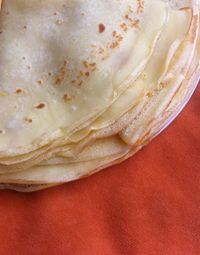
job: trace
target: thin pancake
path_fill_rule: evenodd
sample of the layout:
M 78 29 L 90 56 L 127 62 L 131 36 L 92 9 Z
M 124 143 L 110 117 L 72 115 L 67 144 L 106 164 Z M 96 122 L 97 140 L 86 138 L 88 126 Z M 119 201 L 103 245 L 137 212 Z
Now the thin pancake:
M 168 52 L 168 47 L 176 41 L 177 39 L 181 41 L 187 31 L 190 21 L 191 17 L 191 13 L 188 9 L 188 11 L 172 11 L 170 12 L 168 21 L 160 36 L 161 38 L 156 46 L 156 50 L 153 54 L 151 59 L 144 71 L 137 81 L 133 83 L 129 89 L 115 102 L 109 110 L 105 112 L 101 118 L 91 126 L 91 129 L 96 129 L 104 126 L 108 126 L 109 123 L 106 124 L 105 121 L 110 119 L 111 115 L 115 116 L 122 111 L 126 112 L 131 105 L 131 103 L 137 104 L 139 101 L 139 108 L 136 112 L 135 110 L 135 114 L 142 109 L 142 104 L 140 101 L 140 97 L 146 95 L 153 87 L 158 86 L 156 81 L 161 75 L 165 66 L 163 64 Z M 13 168 L 16 171 L 23 168 L 24 169 L 38 163 L 43 160 L 51 157 L 60 150 L 58 148 L 51 152 L 51 148 L 55 145 L 47 146 L 48 153 L 44 152 L 42 155 L 42 149 L 37 151 L 28 157 L 21 157 L 15 158 L 11 160 L 7 159 L 1 159 L 2 163 L 7 164 L 16 164 L 12 167 L 8 167 L 10 172 Z M 115 124 L 115 127 L 108 127 L 109 135 L 119 132 L 122 128 L 128 124 L 127 121 L 131 122 L 130 116 L 126 119 L 126 115 L 119 119 L 118 123 Z M 87 144 L 90 141 L 100 137 L 105 135 L 107 133 L 104 129 L 99 131 L 87 138 Z M 175 28 L 172 34 L 171 30 L 172 26 L 174 26 L 174 22 L 176 22 L 176 30 Z M 59 155 L 63 154 L 63 149 L 65 148 L 60 149 L 61 151 Z M 7 168 L 2 165 L 1 169 L 5 170 Z M 185 29 L 181 29 L 184 24 Z M 67 147 L 64 154 L 66 156 Z M 72 146 L 66 146 L 70 149 Z M 156 66 L 160 68 L 161 69 L 156 69 Z M 162 52 L 166 52 L 166 54 L 162 54 Z M 78 146 L 83 148 L 83 145 Z M 144 74 L 146 78 L 144 80 Z M 25 164 L 25 158 L 27 161 Z M 110 122 L 114 120 L 110 120 Z
M 57 1 L 21 0 L 8 0 L 3 3 L 0 18 L 0 25 L 2 32 L 0 39 L 0 60 L 3 64 L 0 68 L 0 90 L 1 94 L 0 107 L 1 124 L 0 149 L 0 157 L 13 156 L 30 152 L 50 143 L 55 140 L 55 132 L 60 131 L 59 135 L 67 139 L 70 134 L 82 127 L 90 124 L 92 118 L 98 115 L 107 109 L 131 83 L 143 69 L 152 52 L 156 40 L 167 18 L 167 4 L 159 0 L 145 1 L 145 7 L 138 13 L 138 3 L 130 0 L 123 2 L 115 0 L 109 1 L 104 0 L 90 1 L 75 0 L 71 1 L 61 0 Z

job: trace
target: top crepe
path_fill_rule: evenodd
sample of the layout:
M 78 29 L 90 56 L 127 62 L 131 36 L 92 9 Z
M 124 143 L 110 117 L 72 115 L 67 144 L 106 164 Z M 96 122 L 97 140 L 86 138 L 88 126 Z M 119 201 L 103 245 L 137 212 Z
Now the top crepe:
M 0 19 L 1 32 L 0 39 L 0 61 L 4 64 L 0 66 L 0 127 L 1 131 L 0 140 L 0 155 L 5 156 L 21 154 L 35 149 L 63 135 L 68 136 L 82 126 L 88 125 L 92 119 L 104 111 L 125 90 L 141 71 L 151 54 L 156 40 L 167 18 L 167 6 L 160 0 L 145 1 L 145 9 L 136 1 L 108 1 L 104 0 L 90 1 L 70 1 L 62 0 L 56 1 L 22 0 L 8 1 L 3 2 Z

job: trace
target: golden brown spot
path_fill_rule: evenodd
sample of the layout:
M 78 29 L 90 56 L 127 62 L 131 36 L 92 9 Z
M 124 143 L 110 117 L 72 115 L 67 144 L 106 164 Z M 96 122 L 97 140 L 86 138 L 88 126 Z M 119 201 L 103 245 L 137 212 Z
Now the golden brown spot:
M 84 72 L 82 71 L 80 71 L 80 76 L 83 76 L 84 74 Z
M 117 41 L 120 42 L 124 39 L 123 38 L 120 34 L 118 37 L 117 35 Z
M 151 92 L 149 92 L 145 95 L 148 97 L 152 97 L 153 95 L 153 93 Z
M 0 130 L 0 134 L 5 134 L 5 130 L 1 129 Z
M 20 89 L 16 89 L 16 93 L 19 94 L 23 92 L 23 90 L 19 88 Z
M 39 80 L 36 82 L 40 85 L 42 85 L 43 81 L 42 83 L 42 80 Z
M 27 117 L 25 117 L 24 120 L 29 123 L 32 123 L 33 120 L 31 118 Z
M 62 83 L 62 79 L 59 77 L 57 77 L 54 82 L 54 85 L 60 85 Z
M 37 105 L 34 107 L 38 109 L 43 109 L 45 106 L 45 104 L 43 103 L 41 103 Z
M 131 19 L 130 22 L 131 20 L 131 26 L 137 28 L 139 28 L 140 22 L 137 18 L 137 20 L 132 19 L 134 20 Z
M 87 61 L 83 61 L 83 64 L 85 68 L 88 68 L 88 62 Z
M 89 64 L 91 67 L 95 67 L 96 65 L 96 63 L 91 63 Z
M 116 31 L 113 31 L 112 34 L 113 37 L 115 37 L 117 33 Z
M 83 81 L 80 81 L 78 84 L 78 86 L 81 86 L 83 83 Z
M 127 23 L 122 23 L 120 26 L 123 31 L 126 32 L 128 29 L 127 25 L 125 24 Z
M 100 23 L 99 26 L 99 33 L 103 33 L 105 30 L 106 29 L 104 24 Z
M 119 46 L 119 43 L 117 42 L 113 42 L 110 46 L 110 48 L 114 49 L 115 48 Z
M 105 50 L 101 47 L 99 49 L 99 54 L 102 54 Z
M 137 9 L 137 13 L 140 14 L 138 13 L 143 13 L 144 11 L 144 0 L 137 0 L 137 6 L 138 4 Z
M 54 85 L 58 86 L 62 84 L 64 81 L 67 69 L 66 67 L 67 63 L 67 61 L 65 60 L 63 65 L 58 72 L 58 73 L 55 77 L 54 81 Z
M 65 102 L 71 101 L 72 99 L 72 97 L 67 94 L 64 94 L 63 99 Z
M 95 67 L 91 69 L 92 72 L 96 71 L 97 68 Z

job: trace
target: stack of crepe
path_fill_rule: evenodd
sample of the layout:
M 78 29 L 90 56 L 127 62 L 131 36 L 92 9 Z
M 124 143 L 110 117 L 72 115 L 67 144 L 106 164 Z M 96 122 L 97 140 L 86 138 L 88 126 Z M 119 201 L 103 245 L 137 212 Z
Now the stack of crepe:
M 199 66 L 200 43 L 199 38 L 199 0 L 53 0 L 3 0 L 1 4 L 0 19 L 0 180 L 0 187 L 24 191 L 32 191 L 56 185 L 88 176 L 106 167 L 117 163 L 131 156 L 161 131 L 169 120 L 178 112 L 197 81 L 200 73 Z

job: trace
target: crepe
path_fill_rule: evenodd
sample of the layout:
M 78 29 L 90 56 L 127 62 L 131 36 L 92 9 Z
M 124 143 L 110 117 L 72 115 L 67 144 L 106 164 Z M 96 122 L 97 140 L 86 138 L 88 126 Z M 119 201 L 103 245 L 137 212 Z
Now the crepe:
M 164 67 L 157 71 L 156 70 L 155 66 L 162 66 L 164 60 L 166 56 L 160 53 L 165 51 L 167 56 L 168 51 L 168 47 L 177 39 L 177 34 L 179 34 L 179 40 L 183 39 L 184 35 L 188 29 L 191 17 L 191 13 L 187 10 L 183 12 L 173 11 L 169 14 L 167 24 L 164 28 L 161 34 L 165 34 L 161 38 L 157 46 L 157 50 L 152 55 L 151 60 L 147 64 L 147 66 L 143 72 L 139 77 L 116 101 L 108 110 L 103 113 L 101 117 L 100 117 L 87 128 L 70 137 L 70 141 L 78 143 L 77 142 L 85 137 L 85 135 L 89 134 L 91 130 L 96 130 L 101 129 L 107 127 L 114 122 L 125 113 L 134 106 L 132 102 L 136 105 L 140 98 L 146 94 L 151 90 L 154 84 L 153 80 L 154 80 L 161 75 Z M 18 168 L 24 167 L 23 168 L 29 167 L 36 162 L 33 158 L 25 158 L 30 161 L 31 159 L 31 164 L 24 164 L 24 157 L 20 159 L 20 163 L 23 162 Z M 178 20 L 176 28 L 172 33 L 171 28 L 173 25 L 175 20 Z M 5 164 L 11 161 L 3 159 L 5 160 L 1 162 Z M 15 163 L 15 168 L 18 161 L 19 163 L 19 158 L 12 163 Z M 41 152 L 38 151 L 34 158 L 39 154 L 41 159 Z M 125 126 L 127 121 L 120 121 L 123 122 L 123 126 Z M 112 132 L 116 133 L 115 128 L 112 128 Z M 106 131 L 104 130 L 99 132 L 102 133 Z M 38 158 L 37 162 L 42 161 Z M 184 25 L 185 29 L 181 29 Z M 148 77 L 146 73 L 149 73 L 149 77 Z M 142 105 L 140 102 L 140 109 Z M 144 80 L 144 75 L 146 77 Z M 47 159 L 47 155 L 45 154 L 45 155 Z M 122 124 L 119 125 L 122 126 Z
M 2 187 L 23 191 L 32 191 L 85 177 L 111 165 L 118 163 L 132 155 L 159 133 L 171 117 L 177 113 L 199 74 L 199 1 L 165 1 L 161 0 L 131 1 L 99 1 L 63 0 L 57 1 L 19 0 L 13 1 L 3 1 L 0 15 L 1 41 L 0 58 L 3 64 L 0 68 L 0 119 L 0 180 Z
M 120 77 L 119 73 L 127 72 L 128 68 L 131 62 L 131 74 L 130 72 L 127 80 L 126 78 L 122 85 L 121 81 L 120 84 L 120 88 L 124 83 L 127 87 L 128 86 L 131 80 L 134 79 L 135 74 L 137 74 L 139 69 L 143 66 L 147 58 L 151 55 L 152 51 L 151 43 L 153 47 L 153 44 L 154 46 L 156 39 L 157 41 L 161 29 L 167 17 L 167 8 L 163 3 L 159 1 L 155 1 L 153 5 L 151 3 L 151 9 L 155 11 L 151 13 L 145 13 L 145 16 L 144 21 L 151 16 L 153 16 L 151 19 L 154 25 L 154 26 L 146 24 L 146 22 L 143 22 L 144 24 L 142 28 L 142 23 L 140 24 L 141 28 L 137 29 L 132 25 L 133 26 L 131 30 L 134 36 L 137 38 L 134 39 L 138 41 L 134 44 L 134 41 L 130 40 L 131 38 L 128 37 L 128 27 L 125 29 L 121 29 L 122 31 L 120 32 L 126 33 L 129 40 L 128 43 L 128 46 L 132 41 L 131 46 L 134 45 L 133 54 L 134 59 L 135 60 L 130 62 L 126 59 L 125 63 L 123 63 L 122 67 L 120 72 L 117 68 L 116 72 L 117 70 L 117 77 Z M 19 142 L 15 139 L 18 139 L 20 143 L 20 148 L 18 145 L 18 148 L 20 151 L 25 149 L 27 151 L 29 147 L 28 143 L 26 146 L 22 146 L 23 139 L 28 138 L 26 139 L 31 139 L 30 135 L 36 135 L 37 131 L 42 132 L 42 127 L 43 125 L 41 121 L 41 117 L 40 114 L 43 114 L 44 122 L 45 120 L 45 125 L 48 125 L 48 128 L 52 128 L 55 123 L 60 125 L 56 119 L 53 120 L 53 123 L 48 121 L 48 117 L 46 116 L 52 117 L 52 112 L 53 110 L 48 113 L 45 112 L 45 109 L 38 109 L 43 111 L 36 111 L 37 118 L 39 118 L 40 123 L 39 123 L 28 116 L 21 117 L 14 113 L 12 108 L 12 113 L 11 120 L 7 120 L 9 127 L 10 127 L 10 121 L 12 125 L 15 121 L 16 126 L 17 125 L 15 120 L 13 120 L 13 114 L 15 114 L 16 118 L 28 122 L 28 123 L 22 127 L 26 129 L 21 132 L 21 128 L 20 131 L 19 131 L 21 135 L 24 134 L 22 138 L 16 134 L 18 128 L 13 127 L 8 129 L 10 130 L 14 130 L 14 134 L 15 138 L 12 137 L 9 133 L 7 134 L 3 128 L 2 131 L 3 133 L 1 145 L 3 146 L 3 144 L 7 147 L 9 152 L 7 153 L 10 154 L 11 152 L 12 157 L 11 162 L 13 159 L 13 157 L 16 153 L 17 155 L 22 154 L 14 151 L 15 146 L 16 145 L 12 143 L 18 143 Z M 66 109 L 67 106 L 73 102 L 73 109 L 77 109 L 74 114 L 74 112 L 72 112 L 73 119 L 74 118 L 76 114 L 76 112 L 81 115 L 82 115 L 82 111 L 81 113 L 77 108 L 78 106 L 79 105 L 75 104 L 74 100 L 69 100 L 66 107 L 66 102 L 62 102 L 64 107 L 66 112 L 63 114 L 62 110 L 58 109 L 55 110 L 57 115 L 57 113 L 62 114 L 62 119 L 60 115 L 58 117 L 64 121 L 63 116 L 69 116 L 69 115 Z M 51 143 L 47 130 L 43 130 L 45 134 L 45 136 L 42 143 L 41 139 L 33 140 L 31 145 L 29 146 L 32 146 L 32 151 L 36 151 L 37 146 L 42 147 L 47 143 Z M 106 92 L 102 86 L 101 89 L 103 93 L 102 94 L 102 99 L 100 96 L 99 92 L 97 91 L 95 87 L 91 88 L 94 90 L 96 95 L 98 95 L 98 98 L 101 98 L 101 102 L 104 106 L 105 108 L 105 102 L 102 100 L 106 99 Z M 63 130 L 54 130 L 53 134 L 51 136 L 53 140 L 58 140 L 58 137 L 62 136 L 64 128 L 62 124 L 61 123 L 62 129 Z M 112 57 L 119 61 L 121 59 L 117 56 L 120 54 L 121 58 L 125 58 L 124 54 L 125 50 L 127 51 L 130 56 L 128 48 L 127 50 L 127 47 L 123 52 L 118 50 L 116 57 L 115 55 Z M 113 38 L 114 35 L 114 38 L 120 36 L 117 34 L 113 34 L 113 31 L 117 33 L 117 30 L 119 23 L 115 22 L 117 23 L 112 23 L 116 25 L 115 30 L 112 30 L 115 28 L 110 28 L 110 33 Z M 2 156 L 2 163 L 6 163 L 7 161 L 11 160 L 4 157 L 7 156 L 5 151 L 1 151 L 0 156 Z M 80 96 L 82 101 L 85 97 L 82 92 L 86 89 L 81 86 L 75 89 L 77 89 L 80 91 L 76 93 L 82 94 Z M 93 103 L 94 103 L 96 107 L 98 104 L 97 100 L 92 96 L 90 101 L 89 103 L 93 101 Z M 143 48 L 142 52 L 138 51 L 138 47 L 141 48 L 141 44 L 146 46 L 146 51 L 144 47 Z M 132 13 L 132 12 L 135 8 L 137 12 L 137 10 L 137 9 L 134 3 L 131 10 L 128 10 L 128 12 Z M 105 82 L 104 81 L 104 77 L 101 81 L 102 85 L 104 82 L 106 86 L 110 90 L 110 86 Z M 103 7 L 107 9 L 108 7 L 105 1 L 104 5 L 100 0 L 102 7 Z M 130 23 L 132 19 L 130 14 L 129 14 L 128 22 L 126 23 Z M 152 18 L 154 17 L 153 13 L 157 13 L 158 12 L 158 18 Z M 80 8 L 82 5 L 81 6 L 78 0 L 75 4 L 76 5 Z M 111 58 L 110 60 L 112 63 L 112 68 L 114 68 L 115 64 Z M 123 8 L 125 8 L 126 12 L 124 13 L 127 13 L 127 7 L 128 6 L 123 4 Z M 108 61 L 104 60 L 104 69 L 107 64 Z M 62 137 L 62 142 L 63 144 L 63 139 L 67 140 L 67 133 L 64 138 Z M 123 13 L 123 19 L 127 19 L 126 15 L 128 15 Z M 9 141 L 7 140 L 7 144 L 5 145 L 3 141 L 7 139 L 9 139 Z M 141 11 L 137 16 L 144 16 Z M 2 97 L 6 100 L 10 100 L 7 96 Z M 81 107 L 85 112 L 86 106 L 84 103 L 84 107 Z M 112 8 L 115 3 L 115 0 L 111 6 L 110 7 L 112 11 Z M 55 100 L 51 98 L 51 103 L 55 103 Z M 14 27 L 13 23 L 11 24 L 11 31 Z M 41 86 L 39 86 L 39 92 L 41 95 Z M 117 91 L 113 91 L 113 92 L 115 94 L 115 98 L 117 95 Z M 6 113 L 6 120 L 9 116 L 8 112 Z M 94 109 L 92 108 L 95 108 L 90 105 L 89 110 Z M 94 41 L 94 37 L 92 36 L 91 38 L 93 43 Z M 95 84 L 97 85 L 96 81 L 97 77 L 95 75 Z M 37 126 L 39 124 L 41 128 L 38 130 Z M 24 100 L 28 100 L 28 104 L 30 102 L 29 98 L 25 99 Z M 6 42 L 6 48 L 9 48 L 9 46 Z M 38 99 L 38 97 L 34 93 L 34 97 Z M 111 47 L 111 49 L 109 50 L 117 51 Z M 112 102 L 111 98 L 109 98 L 109 105 L 111 100 L 111 102 Z M 67 125 L 70 125 L 70 129 L 72 127 L 69 122 Z M 71 12 L 71 8 L 69 8 L 68 12 Z M 77 8 L 73 8 L 75 9 L 73 10 L 77 12 Z M 135 69 L 134 69 L 132 65 L 136 65 Z M 38 104 L 39 108 L 43 106 L 44 107 L 43 105 L 39 105 Z M 27 155 L 29 159 L 32 156 L 28 155 Z M 102 75 L 105 76 L 105 70 Z M 23 100 L 22 98 L 20 96 L 20 101 Z M 2 101 L 2 105 L 3 104 L 7 103 Z M 9 1 L 5 3 L 9 5 Z M 114 78 L 114 74 L 112 74 L 113 80 Z M 52 90 L 52 86 L 50 86 L 50 90 Z M 56 144 L 60 144 L 59 140 Z M 97 113 L 95 112 L 95 116 L 97 116 Z M 27 38 L 21 38 L 24 40 Z M 147 40 L 150 40 L 148 44 Z M 134 54 L 135 50 L 137 54 Z M 142 55 L 145 58 L 141 58 Z M 137 32 L 137 37 L 135 35 Z M 138 59 L 139 57 L 139 63 L 138 61 L 137 63 Z M 24 155 L 21 157 L 24 158 Z M 117 17 L 119 16 L 117 13 Z M 24 20 L 24 16 L 23 14 L 23 18 Z M 95 30 L 96 32 L 96 28 L 95 26 Z M 96 34 L 99 36 L 97 32 Z M 116 65 L 120 65 L 119 63 Z M 86 125 L 85 123 L 84 121 L 84 125 Z M 79 122 L 79 126 L 80 128 L 80 124 Z M 36 125 L 35 129 L 34 125 Z M 29 4 L 27 5 L 30 5 L 30 1 Z M 86 21 L 84 22 L 87 22 L 87 18 Z M 127 45 L 123 46 L 126 47 Z M 3 48 L 2 51 L 4 52 Z M 27 110 L 27 107 L 23 107 L 26 108 Z M 97 18 L 96 15 L 95 18 Z M 4 122 L 4 120 L 1 121 Z M 48 145 L 47 148 L 49 148 Z M 67 83 L 66 86 L 68 85 Z M 80 103 L 79 101 L 78 104 Z M 44 117 L 45 114 L 45 119 Z
M 1 101 L 1 105 L 7 105 L 6 114 L 1 111 L 1 127 L 2 133 L 0 147 L 0 157 L 13 156 L 26 153 L 51 142 L 61 135 L 68 136 L 83 125 L 89 124 L 91 118 L 100 114 L 109 106 L 140 72 L 151 54 L 154 43 L 167 17 L 167 9 L 164 3 L 160 1 L 147 1 L 146 13 L 137 13 L 137 25 L 132 21 L 126 22 L 126 29 L 120 28 L 126 19 L 126 14 L 132 20 L 137 9 L 137 3 L 131 4 L 132 0 L 124 2 L 118 1 L 41 1 L 36 0 L 28 1 L 23 0 L 13 1 L 8 1 L 3 2 L 0 21 L 2 33 L 0 40 L 0 58 L 4 65 L 0 67 Z M 130 4 L 135 12 L 129 14 Z M 154 24 L 149 25 L 149 17 Z M 112 18 L 108 14 L 112 12 Z M 106 25 L 102 24 L 102 20 Z

